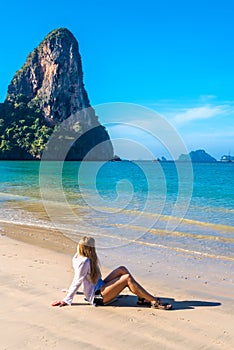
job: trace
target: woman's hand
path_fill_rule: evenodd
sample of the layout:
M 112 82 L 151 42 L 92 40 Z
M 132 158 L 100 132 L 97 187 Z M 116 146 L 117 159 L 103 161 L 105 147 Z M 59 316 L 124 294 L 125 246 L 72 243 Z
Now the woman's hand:
M 61 300 L 59 300 L 54 302 L 50 305 L 53 306 L 57 306 L 62 307 L 68 305 L 67 303 Z

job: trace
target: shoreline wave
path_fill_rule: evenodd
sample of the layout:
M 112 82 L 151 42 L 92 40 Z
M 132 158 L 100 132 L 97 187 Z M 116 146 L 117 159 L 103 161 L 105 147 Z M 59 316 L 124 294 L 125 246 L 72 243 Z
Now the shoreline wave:
M 194 256 L 199 256 L 201 257 L 234 262 L 234 256 L 230 256 L 221 254 L 214 254 L 191 249 L 173 246 L 152 242 L 143 241 L 138 238 L 134 239 L 129 238 L 122 236 L 118 236 L 114 234 L 108 234 L 103 229 L 102 233 L 94 231 L 89 233 L 95 237 L 104 238 L 120 241 L 122 245 L 127 245 L 132 243 L 134 244 L 146 246 L 153 248 L 162 248 L 166 250 L 170 250 L 175 252 L 187 254 Z M 76 242 L 78 237 L 76 228 L 60 227 L 53 225 L 49 223 L 33 222 L 15 221 L 0 219 L 0 223 L 4 224 L 25 226 L 35 228 L 47 229 L 54 230 L 59 230 L 67 237 L 71 239 Z M 87 234 L 87 231 L 85 229 L 79 228 L 79 234 Z M 160 234 L 167 235 L 167 233 L 161 231 L 163 230 L 158 230 L 159 232 Z M 105 249 L 110 247 L 101 247 Z M 174 234 L 177 236 L 177 232 Z M 234 238 L 233 240 L 230 242 L 234 242 Z M 157 230 L 153 230 L 156 232 Z M 193 238 L 197 237 L 190 237 Z

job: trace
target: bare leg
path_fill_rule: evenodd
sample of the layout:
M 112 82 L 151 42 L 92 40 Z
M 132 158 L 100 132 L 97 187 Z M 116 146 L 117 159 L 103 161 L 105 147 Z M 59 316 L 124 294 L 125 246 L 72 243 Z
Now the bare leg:
M 125 274 L 130 274 L 128 270 L 125 266 L 121 266 L 119 267 L 114 270 L 108 275 L 105 277 L 104 282 L 107 283 Z
M 122 266 L 118 268 L 113 271 L 104 279 L 105 284 L 106 285 L 101 288 L 101 292 L 103 297 L 104 304 L 110 301 L 116 297 L 125 287 L 129 288 L 131 292 L 138 296 L 138 297 L 143 298 L 148 301 L 157 302 L 158 298 L 155 297 L 146 291 L 133 277 L 126 268 Z

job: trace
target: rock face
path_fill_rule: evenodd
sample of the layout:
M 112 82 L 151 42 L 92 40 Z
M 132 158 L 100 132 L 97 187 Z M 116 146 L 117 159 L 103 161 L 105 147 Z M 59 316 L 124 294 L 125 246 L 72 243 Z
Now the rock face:
M 78 43 L 71 32 L 66 29 L 61 29 L 50 32 L 38 47 L 32 51 L 28 57 L 26 62 L 20 70 L 14 76 L 8 88 L 7 101 L 14 101 L 20 93 L 30 100 L 35 100 L 41 109 L 45 118 L 52 122 L 54 121 L 62 121 L 72 114 L 84 108 L 90 107 L 88 97 L 84 88 L 82 67 L 81 63 L 81 59 L 78 48 Z
M 217 160 L 203 150 L 195 150 L 197 151 L 192 151 L 188 154 L 181 154 L 178 160 L 179 161 L 185 161 L 200 162 L 204 162 L 202 163 L 209 162 L 216 162 Z
M 97 160 L 108 160 L 113 158 L 113 148 L 108 135 L 104 127 L 100 125 L 94 111 L 90 105 L 87 93 L 84 87 L 82 67 L 77 41 L 73 35 L 69 30 L 63 28 L 55 30 L 48 34 L 38 47 L 31 52 L 22 68 L 14 76 L 8 88 L 6 100 L 0 109 L 1 117 L 5 126 L 9 127 L 9 121 L 4 123 L 4 120 L 9 119 L 9 110 L 11 115 L 22 114 L 22 108 L 25 114 L 29 113 L 27 109 L 39 116 L 40 124 L 44 123 L 51 133 L 53 128 L 66 120 L 71 116 L 78 115 L 75 119 L 76 127 L 74 130 L 70 121 L 69 128 L 73 131 L 78 127 L 79 133 L 85 139 L 85 134 L 86 130 L 89 134 L 87 139 L 89 143 L 82 141 L 83 149 L 77 149 L 82 145 L 77 143 L 72 143 L 73 149 L 67 156 L 67 159 L 83 159 L 92 144 L 93 147 L 98 144 L 97 152 L 93 152 L 91 158 Z M 30 150 L 23 153 L 27 159 L 34 158 L 40 158 L 41 154 L 36 154 Z M 79 135 L 73 135 L 75 141 Z M 16 125 L 18 120 L 13 120 Z M 21 107 L 21 112 L 19 110 L 19 104 Z M 26 157 L 27 152 L 31 153 Z M 44 148 L 41 147 L 39 153 Z M 80 112 L 86 109 L 86 112 Z

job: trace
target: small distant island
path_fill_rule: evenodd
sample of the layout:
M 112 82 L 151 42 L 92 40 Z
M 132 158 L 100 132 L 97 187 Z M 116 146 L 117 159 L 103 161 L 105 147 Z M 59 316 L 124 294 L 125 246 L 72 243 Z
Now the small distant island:
M 234 163 L 234 156 L 228 155 L 223 155 L 219 161 L 217 160 L 209 154 L 204 150 L 202 149 L 198 149 L 200 150 L 191 151 L 190 153 L 186 154 L 181 154 L 177 160 L 175 161 L 178 162 L 189 162 L 208 163 L 215 163 L 219 162 L 226 163 Z M 158 158 L 153 161 L 157 162 L 173 162 L 172 160 L 168 160 L 163 156 L 160 158 Z
M 194 162 L 207 163 L 213 163 L 218 161 L 204 150 L 202 149 L 200 150 L 192 151 L 188 154 L 181 154 L 178 159 L 177 161 L 182 162 L 190 161 Z
M 177 160 L 174 161 L 178 162 L 189 162 L 212 163 L 217 162 L 217 160 L 206 152 L 205 150 L 201 149 L 200 150 L 192 151 L 188 154 L 181 154 Z M 160 158 L 158 158 L 154 161 L 163 162 L 173 162 L 169 160 L 168 160 L 163 156 Z

